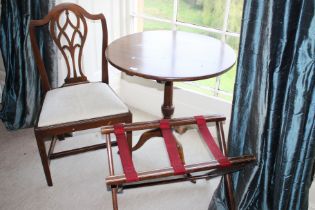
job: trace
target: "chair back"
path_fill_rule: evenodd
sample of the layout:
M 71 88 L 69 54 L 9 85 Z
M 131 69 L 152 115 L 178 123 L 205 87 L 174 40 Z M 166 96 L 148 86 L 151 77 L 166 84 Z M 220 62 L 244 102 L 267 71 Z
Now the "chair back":
M 30 21 L 30 36 L 36 62 L 43 84 L 44 90 L 47 91 L 51 89 L 42 57 L 38 46 L 35 28 L 48 25 L 48 29 L 53 40 L 57 47 L 60 51 L 67 67 L 67 75 L 64 81 L 64 85 L 69 85 L 88 82 L 87 78 L 83 72 L 82 65 L 82 55 L 88 32 L 87 18 L 91 20 L 100 20 L 101 22 L 103 35 L 102 44 L 102 81 L 108 84 L 108 65 L 105 56 L 105 51 L 108 45 L 108 35 L 106 21 L 104 15 L 102 14 L 93 15 L 89 13 L 84 9 L 76 4 L 68 3 L 60 4 L 53 8 L 43 19 Z

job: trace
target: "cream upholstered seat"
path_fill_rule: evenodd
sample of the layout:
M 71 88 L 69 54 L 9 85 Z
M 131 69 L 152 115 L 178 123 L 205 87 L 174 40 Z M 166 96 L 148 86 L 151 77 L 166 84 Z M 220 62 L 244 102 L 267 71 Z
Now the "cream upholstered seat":
M 41 127 L 89 119 L 128 112 L 128 108 L 111 89 L 106 83 L 89 83 L 77 85 L 54 89 L 47 92 L 42 108 L 42 110 L 39 118 L 38 127 Z

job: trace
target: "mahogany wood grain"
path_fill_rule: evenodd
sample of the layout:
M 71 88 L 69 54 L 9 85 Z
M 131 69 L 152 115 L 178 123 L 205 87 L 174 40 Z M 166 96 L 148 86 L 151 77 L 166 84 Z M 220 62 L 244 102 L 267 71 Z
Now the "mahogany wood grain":
M 106 56 L 109 63 L 127 74 L 160 81 L 190 81 L 210 78 L 215 77 L 227 71 L 232 67 L 236 60 L 236 56 L 234 50 L 226 44 L 221 41 L 211 37 L 186 32 L 174 31 L 148 31 L 134 34 L 132 34 L 118 39 L 111 43 L 106 51 Z

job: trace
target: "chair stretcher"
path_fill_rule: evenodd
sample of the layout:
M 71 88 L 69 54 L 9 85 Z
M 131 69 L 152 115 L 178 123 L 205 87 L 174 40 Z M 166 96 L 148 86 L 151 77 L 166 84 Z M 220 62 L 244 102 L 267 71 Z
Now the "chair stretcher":
M 136 123 L 124 124 L 119 124 L 112 126 L 107 126 L 102 128 L 102 134 L 106 135 L 106 140 L 110 174 L 106 179 L 107 188 L 112 192 L 113 209 L 118 210 L 118 206 L 117 195 L 118 189 L 126 189 L 172 183 L 186 181 L 194 182 L 199 179 L 209 179 L 218 176 L 224 175 L 226 193 L 229 209 L 235 210 L 235 206 L 230 173 L 237 171 L 252 163 L 257 159 L 252 155 L 247 155 L 236 157 L 226 157 L 227 150 L 224 136 L 222 123 L 226 120 L 224 116 L 197 116 L 195 117 L 174 119 Z M 126 132 L 149 129 L 160 128 L 162 133 L 170 160 L 171 166 L 167 168 L 141 172 L 136 172 L 132 160 L 132 155 L 127 143 Z M 215 160 L 193 164 L 185 164 L 177 151 L 176 140 L 172 133 L 172 128 L 176 126 L 182 126 L 196 124 L 201 135 L 208 148 L 214 156 Z M 113 161 L 111 139 L 110 133 L 115 133 L 118 146 L 120 159 L 125 173 L 121 175 L 115 175 Z M 215 142 L 207 126 L 207 122 L 215 122 L 219 146 Z

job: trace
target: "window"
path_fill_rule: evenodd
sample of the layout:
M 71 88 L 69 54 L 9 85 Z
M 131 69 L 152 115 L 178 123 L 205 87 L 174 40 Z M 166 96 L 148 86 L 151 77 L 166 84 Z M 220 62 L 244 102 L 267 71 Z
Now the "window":
M 244 0 L 133 0 L 131 15 L 133 21 L 131 21 L 131 32 L 137 32 L 151 30 L 157 30 L 161 29 L 185 31 L 207 35 L 221 40 L 227 43 L 238 53 L 239 40 L 241 23 L 242 11 Z M 224 99 L 231 100 L 234 86 L 236 70 L 236 64 L 232 69 L 226 73 L 218 77 L 199 81 L 174 83 L 178 87 L 184 88 L 208 95 L 213 95 Z

